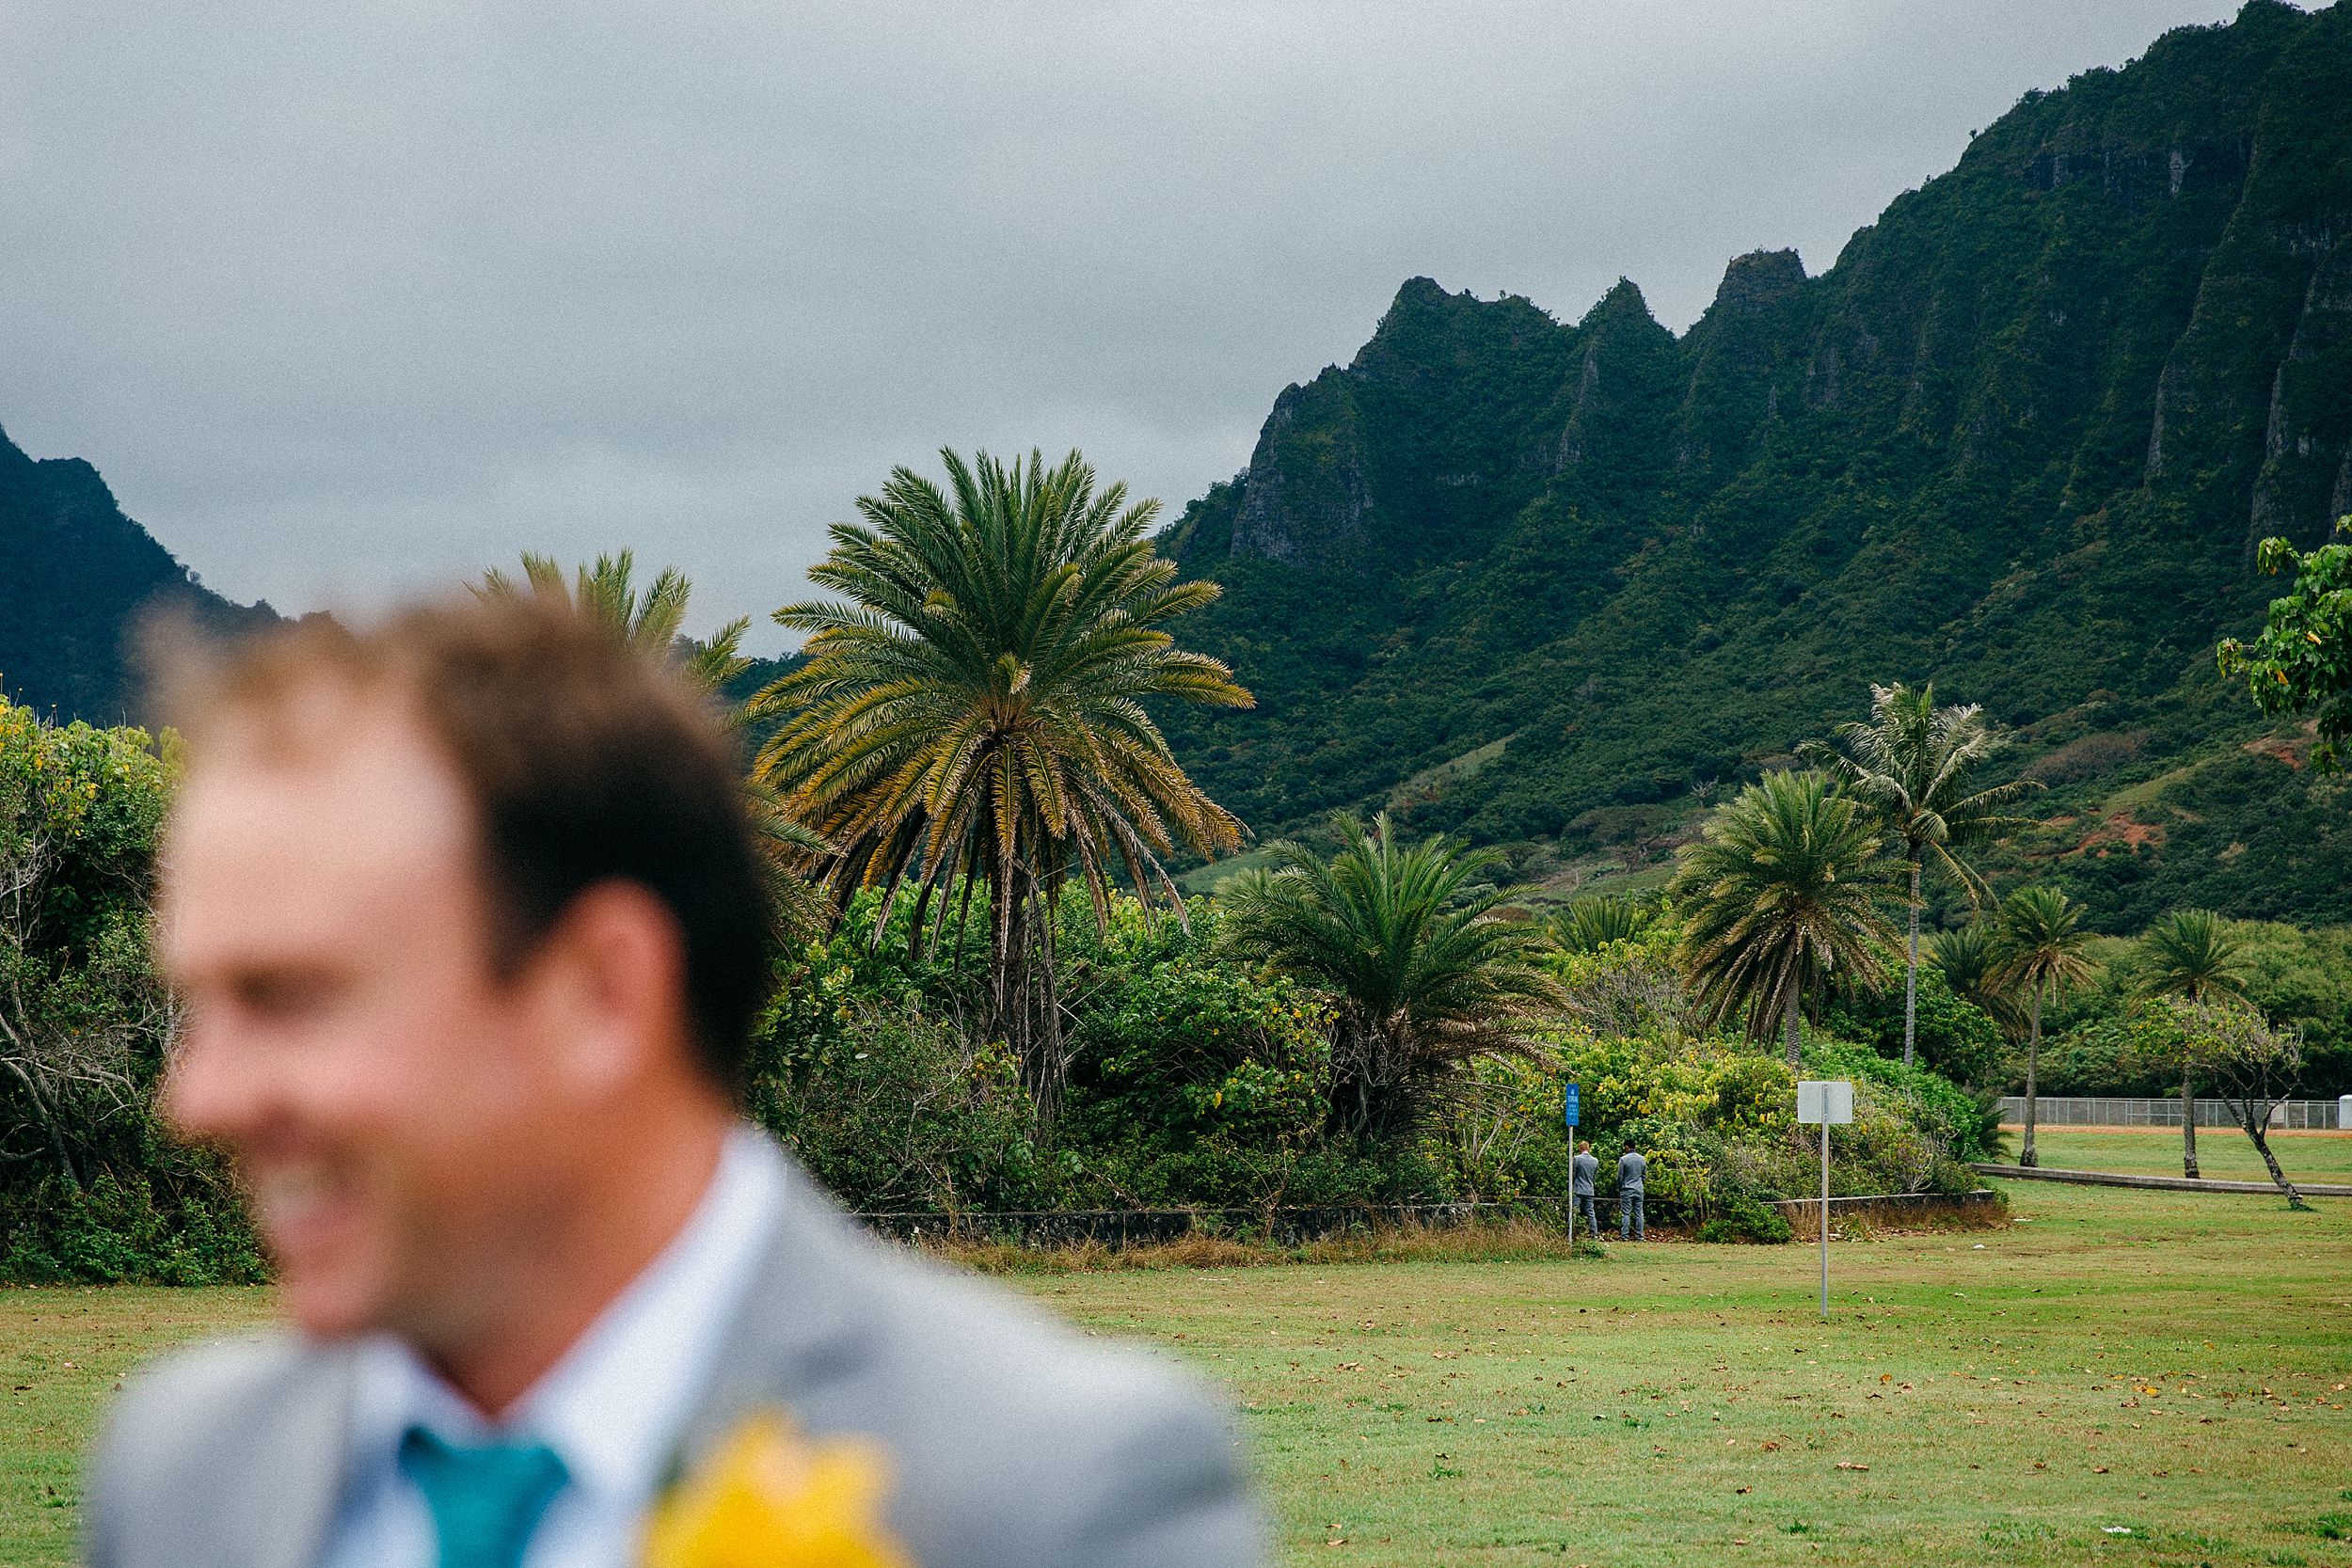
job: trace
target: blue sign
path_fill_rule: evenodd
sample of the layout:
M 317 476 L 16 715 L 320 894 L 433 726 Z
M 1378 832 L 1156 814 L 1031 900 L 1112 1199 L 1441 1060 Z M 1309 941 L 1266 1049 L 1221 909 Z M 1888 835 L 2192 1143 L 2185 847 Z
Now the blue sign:
M 1564 1105 L 1565 1125 L 1573 1130 L 1579 1123 L 1579 1084 L 1572 1082 L 1565 1084 Z

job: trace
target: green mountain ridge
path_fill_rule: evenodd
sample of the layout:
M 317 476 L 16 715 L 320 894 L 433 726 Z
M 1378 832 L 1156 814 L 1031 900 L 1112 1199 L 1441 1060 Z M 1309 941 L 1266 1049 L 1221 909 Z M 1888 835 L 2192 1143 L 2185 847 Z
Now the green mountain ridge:
M 157 610 L 183 614 L 209 630 L 230 634 L 279 619 L 268 605 L 239 606 L 203 586 L 163 545 L 123 513 L 96 469 L 80 458 L 34 460 L 0 432 L 0 692 L 26 705 L 103 724 L 146 717 L 133 673 L 128 639 L 144 615 Z
M 2254 0 L 2230 24 L 2169 32 L 2136 61 L 2033 94 L 1973 140 L 1952 171 L 1899 197 L 1818 277 L 1788 250 L 1735 258 L 1706 314 L 1677 338 L 1623 280 L 1572 325 L 1513 295 L 1488 301 L 1410 279 L 1356 358 L 1279 396 L 1246 471 L 1190 505 L 1161 544 L 1228 592 L 1189 631 L 1259 695 L 1253 712 L 1165 716 L 1180 755 L 1263 836 L 1309 829 L 1329 809 L 1378 807 L 1512 849 L 1519 872 L 1559 889 L 1656 871 L 1702 805 L 1867 706 L 1869 681 L 1924 680 L 2020 729 L 2018 760 L 2054 785 L 2005 869 L 2036 860 L 2119 929 L 2185 901 L 2245 914 L 2352 920 L 2352 797 L 2305 770 L 2296 732 L 2274 734 L 2213 670 L 2214 641 L 2253 625 L 2278 584 L 2252 572 L 2251 544 L 2269 532 L 2313 544 L 2352 495 L 2352 7 L 2311 12 Z

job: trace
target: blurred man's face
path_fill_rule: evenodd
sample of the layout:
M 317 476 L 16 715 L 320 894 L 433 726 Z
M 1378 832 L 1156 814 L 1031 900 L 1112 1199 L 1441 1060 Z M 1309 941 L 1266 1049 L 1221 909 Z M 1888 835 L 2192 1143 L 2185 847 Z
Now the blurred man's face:
M 513 1257 L 529 1253 L 535 1204 L 561 1192 L 563 1092 L 548 1071 L 548 1019 L 528 985 L 501 983 L 490 964 L 471 815 L 457 780 L 410 723 L 356 704 L 341 706 L 337 738 L 293 757 L 227 743 L 198 763 L 180 796 L 169 833 L 158 938 L 162 959 L 187 1009 L 183 1040 L 166 1090 L 166 1113 L 183 1132 L 226 1144 L 249 1182 L 259 1225 L 278 1263 L 285 1300 L 297 1323 L 321 1336 L 389 1328 L 427 1345 L 492 1310 Z

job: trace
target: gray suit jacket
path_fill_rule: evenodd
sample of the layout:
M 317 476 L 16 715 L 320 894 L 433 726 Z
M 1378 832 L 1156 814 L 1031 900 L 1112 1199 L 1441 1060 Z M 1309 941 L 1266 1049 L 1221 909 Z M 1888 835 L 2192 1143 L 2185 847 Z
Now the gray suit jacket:
M 1005 1293 L 866 1238 L 793 1169 L 787 1211 L 684 1444 L 691 1464 L 755 1407 L 782 1405 L 809 1432 L 870 1433 L 893 1450 L 898 1472 L 890 1522 L 922 1568 L 1205 1568 L 1261 1560 L 1261 1527 L 1234 1440 L 1201 1393 L 1140 1353 L 1105 1347 L 1036 1316 Z M 115 1405 L 86 1486 L 85 1559 L 95 1568 L 306 1568 L 317 1560 L 343 1488 L 352 1370 L 347 1351 L 281 1337 L 182 1354 L 140 1373 Z

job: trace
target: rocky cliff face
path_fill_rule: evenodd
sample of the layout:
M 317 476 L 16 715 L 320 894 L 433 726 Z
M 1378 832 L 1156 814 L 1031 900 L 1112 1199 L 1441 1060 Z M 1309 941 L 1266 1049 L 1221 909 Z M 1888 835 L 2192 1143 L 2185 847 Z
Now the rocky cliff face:
M 1745 773 L 1861 707 L 1869 679 L 1927 678 L 2024 726 L 2104 703 L 2115 726 L 2162 712 L 2138 757 L 2192 742 L 2186 713 L 2236 721 L 2209 669 L 2212 641 L 2255 615 L 2272 585 L 2250 575 L 2249 540 L 2279 531 L 2311 544 L 2352 498 L 2352 7 L 2314 13 L 2255 0 L 2230 25 L 2169 33 L 2134 63 L 2032 95 L 1975 140 L 1952 171 L 1897 199 L 1815 277 L 1787 250 L 1735 258 L 1707 314 L 1677 340 L 1624 281 L 1571 325 L 1516 297 L 1488 302 L 1410 280 L 1354 362 L 1281 394 L 1245 475 L 1195 504 L 1165 540 L 1188 569 L 1227 582 L 1209 637 L 1262 698 L 1255 712 L 1174 720 L 1212 787 L 1261 828 L 1288 827 L 1337 804 L 1379 804 L 1413 777 L 1507 736 L 1503 757 L 1409 795 L 1421 820 L 1498 841 L 1591 847 L 1597 813 L 1644 809 Z
M 80 459 L 33 460 L 0 433 L 0 689 L 15 701 L 103 724 L 145 717 L 127 663 L 126 639 L 142 613 L 166 608 L 192 616 L 200 626 L 230 632 L 277 620 L 267 606 L 239 607 L 204 588 L 138 524 L 124 516 L 97 470 Z

